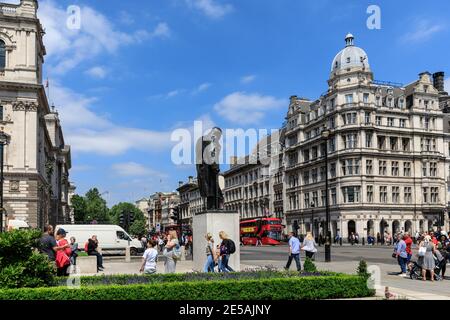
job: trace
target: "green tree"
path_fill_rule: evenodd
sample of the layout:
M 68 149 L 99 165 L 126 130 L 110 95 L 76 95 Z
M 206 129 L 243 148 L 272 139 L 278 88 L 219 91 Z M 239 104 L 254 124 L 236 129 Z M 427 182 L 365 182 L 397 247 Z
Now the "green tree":
M 97 188 L 93 188 L 88 191 L 85 196 L 86 206 L 86 210 L 85 221 L 91 221 L 95 220 L 99 222 L 110 222 L 109 214 L 109 210 L 107 206 L 106 201 L 102 198 L 100 193 Z
M 134 222 L 132 226 L 130 226 L 129 230 L 125 230 L 136 236 L 146 233 L 145 226 L 145 219 L 144 215 L 141 210 L 138 209 L 134 204 L 126 202 L 122 202 L 115 205 L 110 209 L 110 213 L 111 221 L 115 224 L 119 225 L 120 215 L 122 212 L 126 213 L 128 212 L 132 214 L 134 218 Z
M 135 237 L 142 236 L 146 235 L 147 232 L 145 222 L 144 220 L 136 220 L 130 227 L 129 232 L 131 235 Z
M 86 219 L 87 208 L 87 204 L 85 198 L 81 196 L 77 195 L 74 195 L 71 200 L 72 206 L 74 210 L 74 217 L 76 222 L 84 222 Z

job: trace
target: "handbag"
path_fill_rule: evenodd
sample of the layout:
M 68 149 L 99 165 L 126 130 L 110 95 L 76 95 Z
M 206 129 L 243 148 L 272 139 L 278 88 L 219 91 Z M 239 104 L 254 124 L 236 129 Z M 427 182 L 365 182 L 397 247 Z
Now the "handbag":
M 392 252 L 392 258 L 397 258 L 397 255 L 395 251 L 393 254 Z
M 423 246 L 422 245 L 419 249 L 418 255 L 421 257 L 425 256 L 425 254 L 427 250 L 427 248 Z

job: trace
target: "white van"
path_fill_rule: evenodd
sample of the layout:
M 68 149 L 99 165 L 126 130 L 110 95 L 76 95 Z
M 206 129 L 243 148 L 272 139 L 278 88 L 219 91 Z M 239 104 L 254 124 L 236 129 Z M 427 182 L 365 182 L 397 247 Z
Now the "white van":
M 26 221 L 19 220 L 9 220 L 7 230 L 17 230 L 28 229 L 30 228 Z
M 66 238 L 69 242 L 70 237 L 75 237 L 77 244 L 78 242 L 79 249 L 83 249 L 86 242 L 94 235 L 96 235 L 99 242 L 99 247 L 104 251 L 117 251 L 124 252 L 125 248 L 130 247 L 130 253 L 133 255 L 143 251 L 143 245 L 139 240 L 131 238 L 125 230 L 119 226 L 115 225 L 105 225 L 93 224 L 91 225 L 60 225 L 56 226 L 55 231 L 56 232 L 61 228 L 67 232 Z

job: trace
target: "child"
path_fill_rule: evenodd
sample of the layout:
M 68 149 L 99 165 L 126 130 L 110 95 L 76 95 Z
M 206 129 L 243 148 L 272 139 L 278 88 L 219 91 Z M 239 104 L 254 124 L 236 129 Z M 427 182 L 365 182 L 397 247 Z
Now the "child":
M 144 272 L 146 274 L 152 274 L 156 273 L 156 268 L 158 255 L 158 251 L 155 248 L 157 244 L 155 240 L 149 240 L 147 244 L 147 248 L 143 255 L 141 269 L 140 267 L 140 272 Z

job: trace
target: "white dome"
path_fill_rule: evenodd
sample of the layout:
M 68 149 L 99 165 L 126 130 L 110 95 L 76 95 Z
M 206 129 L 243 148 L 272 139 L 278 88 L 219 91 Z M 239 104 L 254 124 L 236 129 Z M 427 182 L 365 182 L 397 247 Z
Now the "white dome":
M 354 46 L 353 42 L 354 38 L 352 34 L 349 33 L 346 37 L 346 47 L 337 54 L 333 61 L 331 68 L 331 72 L 340 70 L 345 69 L 349 67 L 363 67 L 370 70 L 370 67 L 367 54 L 364 50 L 358 47 Z

